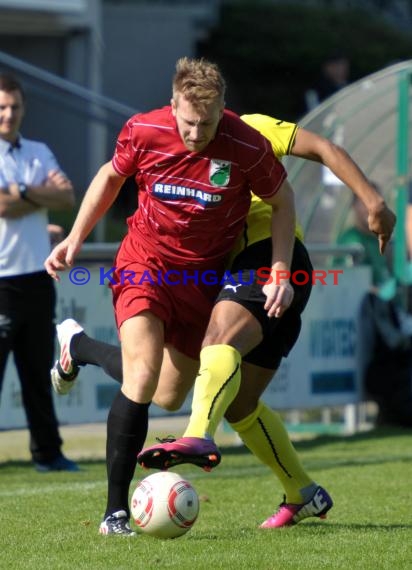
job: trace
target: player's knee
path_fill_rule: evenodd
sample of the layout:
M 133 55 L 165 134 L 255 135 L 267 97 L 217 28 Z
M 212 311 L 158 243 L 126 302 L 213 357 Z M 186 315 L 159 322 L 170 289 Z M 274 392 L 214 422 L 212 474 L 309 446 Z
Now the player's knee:
M 229 339 L 227 330 L 221 329 L 218 327 L 209 327 L 205 334 L 202 344 L 202 348 L 209 346 L 221 344 L 229 344 L 228 341 Z
M 230 423 L 234 423 L 238 422 L 242 420 L 253 412 L 256 408 L 258 404 L 259 399 L 247 398 L 249 399 L 241 398 L 235 398 L 226 411 L 225 415 L 225 419 Z
M 174 412 L 178 411 L 181 407 L 183 403 L 180 399 L 174 400 L 172 400 L 165 403 L 164 408 L 165 410 L 170 412 Z
M 153 399 L 153 401 L 156 405 L 169 412 L 174 412 L 179 410 L 183 404 L 185 398 L 180 395 L 174 394 L 164 394 L 160 395 L 156 393 Z
M 221 326 L 215 323 L 209 326 L 202 343 L 202 348 L 214 345 L 228 345 L 233 347 L 243 355 L 247 354 L 251 350 L 260 343 L 263 337 L 262 332 L 262 328 L 259 322 L 250 314 L 249 317 L 241 319 L 236 322 L 223 321 Z

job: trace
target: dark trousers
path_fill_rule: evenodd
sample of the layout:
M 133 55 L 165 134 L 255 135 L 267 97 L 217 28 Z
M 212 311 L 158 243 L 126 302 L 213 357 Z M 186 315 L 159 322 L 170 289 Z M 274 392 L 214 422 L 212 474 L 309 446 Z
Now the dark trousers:
M 50 371 L 54 357 L 54 339 L 55 335 L 54 324 L 56 296 L 53 281 L 45 271 L 21 276 L 0 278 L 0 391 L 2 386 L 8 356 L 12 351 L 20 381 L 23 403 L 30 433 L 30 451 L 34 461 L 43 462 L 51 461 L 59 455 L 62 441 L 59 435 L 58 424 L 53 403 L 50 378 Z

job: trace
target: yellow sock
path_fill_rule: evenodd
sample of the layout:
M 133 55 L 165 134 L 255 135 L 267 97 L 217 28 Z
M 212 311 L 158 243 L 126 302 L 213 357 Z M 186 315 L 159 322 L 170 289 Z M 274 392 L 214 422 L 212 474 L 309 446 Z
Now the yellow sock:
M 300 492 L 303 488 L 313 486 L 314 482 L 305 472 L 282 421 L 278 413 L 274 412 L 264 402 L 259 402 L 255 411 L 241 421 L 229 424 L 239 435 L 245 444 L 259 460 L 265 464 L 273 471 L 280 481 L 284 489 L 287 503 L 299 504 L 306 500 Z
M 200 366 L 198 375 L 195 382 L 192 404 L 192 410 L 189 423 L 183 437 L 214 437 L 216 430 L 228 407 L 235 397 L 239 389 L 241 376 L 240 372 L 241 356 L 236 349 L 228 345 L 214 345 L 203 348 L 200 354 Z

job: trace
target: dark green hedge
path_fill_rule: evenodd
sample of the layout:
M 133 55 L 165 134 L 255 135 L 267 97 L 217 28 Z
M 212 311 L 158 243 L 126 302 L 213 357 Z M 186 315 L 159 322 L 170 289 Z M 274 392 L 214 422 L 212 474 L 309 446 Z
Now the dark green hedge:
M 255 0 L 255 2 L 225 3 L 222 9 L 220 23 L 207 40 L 199 46 L 198 55 L 207 57 L 220 65 L 228 82 L 228 106 L 238 112 L 262 112 L 293 120 L 299 117 L 303 110 L 303 93 L 315 81 L 324 57 L 338 50 L 345 52 L 351 62 L 351 79 L 355 80 L 397 61 L 412 59 L 412 32 L 399 31 L 387 21 L 370 11 L 356 10 L 338 10 L 324 7 L 316 8 L 299 5 L 270 5 Z

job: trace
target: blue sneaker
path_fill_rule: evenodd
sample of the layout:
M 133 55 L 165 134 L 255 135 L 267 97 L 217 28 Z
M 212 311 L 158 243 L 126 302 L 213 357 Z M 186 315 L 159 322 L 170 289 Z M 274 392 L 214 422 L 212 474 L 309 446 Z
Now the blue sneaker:
M 39 472 L 45 473 L 46 472 L 52 472 L 61 471 L 72 472 L 76 472 L 80 471 L 79 466 L 73 461 L 67 458 L 63 454 L 51 461 L 43 463 L 39 462 L 34 462 L 35 469 Z

